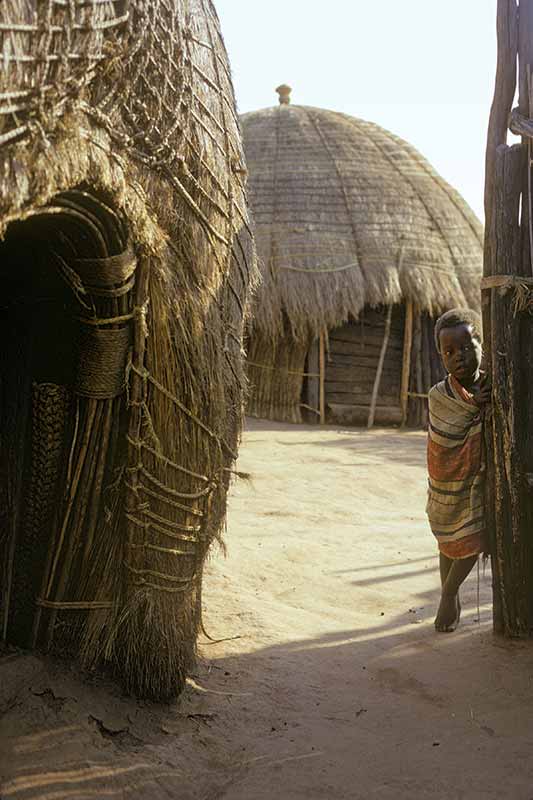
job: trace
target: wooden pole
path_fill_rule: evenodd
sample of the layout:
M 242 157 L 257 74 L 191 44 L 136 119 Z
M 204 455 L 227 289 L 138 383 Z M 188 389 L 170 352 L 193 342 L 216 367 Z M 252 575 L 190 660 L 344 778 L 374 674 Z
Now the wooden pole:
M 409 299 L 406 304 L 403 351 L 403 357 L 400 394 L 401 418 L 401 426 L 405 427 L 407 420 L 409 393 L 409 386 L 413 328 L 413 302 Z
M 493 100 L 490 114 L 487 138 L 485 180 L 485 223 L 484 276 L 488 277 L 500 271 L 498 252 L 499 238 L 496 234 L 496 196 L 502 191 L 501 182 L 503 177 L 502 162 L 497 156 L 498 148 L 507 144 L 508 115 L 511 110 L 517 84 L 518 16 L 517 0 L 498 0 L 497 13 L 497 64 Z M 485 431 L 485 442 L 487 459 L 486 522 L 492 556 L 493 602 L 493 625 L 495 633 L 503 633 L 505 628 L 504 617 L 503 553 L 501 533 L 497 530 L 504 522 L 502 466 L 497 463 L 502 451 L 498 429 L 499 419 L 491 416 L 486 418 Z M 494 373 L 493 352 L 499 324 L 497 309 L 493 318 L 492 309 L 494 291 L 482 291 L 482 306 L 484 337 L 484 358 L 495 386 L 496 377 Z M 508 618 L 507 608 L 504 615 Z
M 531 356 L 531 318 L 515 304 L 520 296 L 510 289 L 491 287 L 487 281 L 482 295 L 486 358 L 491 369 L 493 389 L 491 415 L 486 421 L 487 467 L 486 523 L 491 542 L 494 596 L 494 629 L 510 636 L 533 636 L 533 547 L 531 543 L 531 531 L 533 527 L 533 503 L 529 479 L 533 474 L 533 425 L 529 411 L 532 402 L 533 366 Z M 487 145 L 486 196 L 487 222 L 485 243 L 484 278 L 495 275 L 531 277 L 533 259 L 531 151 L 533 105 L 531 95 L 531 68 L 533 64 L 533 0 L 498 0 L 498 70 Z M 508 112 L 516 89 L 516 65 L 518 53 L 519 110 L 513 114 L 512 128 L 522 135 L 522 145 L 506 146 Z
M 390 333 L 392 313 L 392 304 L 388 306 L 383 339 L 373 387 L 369 412 L 367 427 L 369 429 L 373 426 L 378 395 L 384 361 L 388 344 Z
M 307 396 L 305 400 L 310 409 L 314 412 L 312 422 L 317 424 L 320 420 L 320 359 L 319 355 L 320 345 L 320 339 L 316 338 L 311 342 L 308 353 L 307 360 Z
M 491 370 L 493 386 L 492 417 L 492 462 L 489 472 L 489 490 L 487 494 L 487 515 L 491 546 L 494 581 L 494 629 L 515 636 L 525 635 L 527 627 L 527 596 L 530 580 L 524 572 L 522 562 L 527 552 L 529 535 L 519 477 L 524 472 L 520 450 L 522 432 L 527 430 L 527 415 L 522 425 L 520 398 L 523 393 L 518 356 L 521 350 L 518 343 L 520 318 L 512 311 L 513 293 L 490 290 L 491 345 Z M 518 212 L 524 168 L 524 148 L 520 145 L 510 148 L 502 144 L 497 151 L 495 174 L 494 213 L 492 231 L 493 249 L 499 274 L 514 274 L 521 255 L 521 233 L 518 221 Z
M 138 503 L 138 487 L 140 479 L 140 472 L 138 444 L 140 439 L 143 417 L 142 404 L 146 399 L 145 393 L 147 388 L 146 378 L 144 376 L 148 331 L 146 319 L 147 303 L 149 297 L 150 265 L 146 257 L 139 260 L 137 270 L 134 329 L 133 333 L 132 366 L 136 369 L 131 372 L 130 379 L 129 405 L 130 409 L 129 419 L 128 436 L 129 443 L 127 456 L 129 477 L 125 504 L 127 512 L 131 514 L 136 512 Z M 128 534 L 128 542 L 133 528 L 130 524 Z
M 533 64 L 533 0 L 518 0 L 518 108 L 520 113 L 526 117 L 531 118 L 530 78 L 531 68 Z M 531 245 L 532 238 L 531 195 L 531 173 L 530 162 L 523 172 L 522 185 L 521 228 L 522 254 L 514 271 L 524 275 L 531 276 L 533 272 Z M 523 149 L 531 156 L 531 138 L 522 136 Z
M 319 367 L 320 381 L 319 402 L 320 424 L 325 424 L 325 335 L 323 331 L 320 335 L 319 344 Z
M 518 7 L 518 69 L 519 109 L 522 114 L 529 115 L 529 86 L 528 71 L 533 65 L 533 0 L 519 0 Z M 516 7 L 516 0 L 510 4 Z
M 493 205 L 495 160 L 497 147 L 507 142 L 507 132 L 508 116 L 511 109 L 515 93 L 517 72 L 516 67 L 518 43 L 518 18 L 516 0 L 498 0 L 497 15 L 497 37 L 498 49 L 494 96 L 491 108 L 487 138 L 486 157 L 485 200 L 485 217 L 486 245 L 488 245 L 491 232 Z

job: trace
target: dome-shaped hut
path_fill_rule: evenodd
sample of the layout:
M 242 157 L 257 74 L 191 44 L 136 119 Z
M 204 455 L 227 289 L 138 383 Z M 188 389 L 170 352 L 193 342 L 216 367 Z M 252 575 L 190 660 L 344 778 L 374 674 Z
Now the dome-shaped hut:
M 79 655 L 91 667 L 104 659 L 120 674 L 129 690 L 161 700 L 180 691 L 191 664 L 201 620 L 200 600 L 204 559 L 223 523 L 227 489 L 241 424 L 244 373 L 242 334 L 254 261 L 243 184 L 245 169 L 228 62 L 211 0 L 42 0 L 13 0 L 0 4 L 0 277 L 2 283 L 0 377 L 0 637 L 19 644 Z
M 349 423 L 423 423 L 425 416 L 425 394 L 440 375 L 440 363 L 433 344 L 432 321 L 440 312 L 455 306 L 479 307 L 479 284 L 482 268 L 482 225 L 461 197 L 412 146 L 375 124 L 332 111 L 288 104 L 289 87 L 281 86 L 279 106 L 241 115 L 249 178 L 250 202 L 254 218 L 257 247 L 263 281 L 255 300 L 248 352 L 248 372 L 252 390 L 247 412 L 255 416 L 297 422 L 304 417 Z

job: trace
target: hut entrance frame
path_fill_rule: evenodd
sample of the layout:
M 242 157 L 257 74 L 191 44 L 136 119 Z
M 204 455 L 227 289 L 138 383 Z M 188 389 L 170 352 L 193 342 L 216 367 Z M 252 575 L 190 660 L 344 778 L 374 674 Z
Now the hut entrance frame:
M 3 565 L 1 615 L 2 636 L 24 647 L 53 642 L 59 615 L 72 606 L 66 599 L 80 578 L 81 563 L 92 550 L 104 499 L 104 486 L 111 484 L 116 463 L 118 432 L 124 424 L 126 369 L 130 345 L 136 258 L 129 248 L 126 224 L 105 200 L 82 186 L 56 196 L 50 203 L 9 224 L 0 249 L 4 298 L 0 316 L 3 343 L 0 386 L 1 448 L 0 487 L 4 512 L 0 534 L 0 560 Z M 61 620 L 65 635 L 73 620 Z M 74 604 L 80 611 L 84 606 L 83 599 Z
M 308 422 L 323 423 L 327 421 L 370 426 L 375 424 L 424 425 L 426 418 L 427 383 L 439 380 L 442 374 L 440 363 L 431 335 L 431 321 L 415 307 L 413 301 L 407 301 L 404 306 L 391 306 L 362 311 L 359 319 L 325 332 L 312 341 L 308 352 L 303 375 L 301 406 Z M 413 349 L 414 335 L 417 351 Z

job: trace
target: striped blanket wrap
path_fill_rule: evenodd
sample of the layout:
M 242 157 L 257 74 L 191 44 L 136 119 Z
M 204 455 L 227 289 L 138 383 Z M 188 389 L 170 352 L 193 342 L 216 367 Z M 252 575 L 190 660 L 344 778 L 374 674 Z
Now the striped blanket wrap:
M 437 540 L 440 552 L 452 559 L 466 558 L 483 552 L 485 531 L 484 502 L 484 488 L 485 472 L 482 421 L 482 416 L 470 393 L 451 375 L 430 389 L 429 403 L 428 469 L 429 477 L 428 499 L 426 509 L 431 529 Z

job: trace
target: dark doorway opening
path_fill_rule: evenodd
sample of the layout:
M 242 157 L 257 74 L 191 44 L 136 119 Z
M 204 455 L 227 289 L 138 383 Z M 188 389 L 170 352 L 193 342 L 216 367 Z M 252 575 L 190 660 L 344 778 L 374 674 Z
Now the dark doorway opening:
M 123 251 L 126 243 L 125 227 L 105 199 L 98 197 L 83 185 L 58 195 L 46 206 L 31 211 L 9 224 L 0 247 L 0 278 L 2 289 L 0 304 L 0 578 L 0 636 L 22 646 L 30 645 L 35 617 L 35 603 L 50 556 L 50 542 L 62 490 L 68 477 L 70 452 L 75 427 L 74 396 L 80 350 L 80 315 L 93 313 L 92 299 L 73 266 L 78 259 L 102 259 Z

